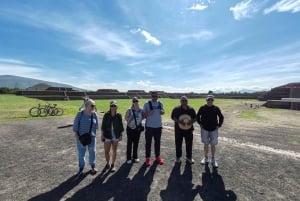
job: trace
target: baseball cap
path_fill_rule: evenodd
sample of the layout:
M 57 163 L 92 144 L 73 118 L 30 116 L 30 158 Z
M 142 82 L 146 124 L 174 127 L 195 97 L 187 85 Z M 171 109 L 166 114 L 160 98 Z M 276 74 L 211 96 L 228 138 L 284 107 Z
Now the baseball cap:
M 88 99 L 85 101 L 85 105 L 86 107 L 90 105 L 95 105 L 95 101 L 91 99 Z
M 212 95 L 207 95 L 206 100 L 212 99 L 213 100 L 214 100 L 214 96 Z
M 117 106 L 117 101 L 114 100 L 110 102 L 110 106 L 114 105 Z

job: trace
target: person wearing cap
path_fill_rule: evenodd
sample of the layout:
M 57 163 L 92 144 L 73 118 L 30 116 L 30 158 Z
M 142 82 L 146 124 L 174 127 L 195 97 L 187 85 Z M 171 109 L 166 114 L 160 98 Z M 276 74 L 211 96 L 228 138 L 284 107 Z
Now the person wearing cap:
M 211 162 L 213 167 L 218 167 L 218 164 L 215 158 L 216 146 L 218 143 L 218 128 L 220 128 L 221 127 L 223 123 L 224 117 L 221 112 L 220 108 L 214 105 L 214 96 L 212 95 L 208 95 L 206 99 L 206 104 L 200 107 L 197 113 L 196 118 L 201 128 L 201 140 L 203 144 L 204 142 L 204 153 L 205 155 L 201 162 L 202 165 L 206 164 L 209 162 L 208 158 L 209 144 L 211 148 Z
M 189 106 L 188 103 L 188 99 L 185 95 L 180 98 L 180 105 L 175 107 L 173 110 L 171 114 L 171 118 L 174 122 L 175 130 L 175 136 L 176 158 L 176 163 L 180 163 L 181 162 L 182 152 L 182 146 L 183 138 L 185 139 L 186 149 L 186 162 L 192 164 L 194 163 L 194 159 L 192 157 L 193 134 L 193 130 L 194 130 L 193 124 L 196 120 L 196 113 L 193 107 Z
M 116 157 L 117 153 L 118 141 L 122 140 L 122 136 L 124 129 L 121 114 L 117 112 L 117 102 L 115 101 L 111 101 L 109 106 L 110 108 L 104 115 L 102 120 L 101 133 L 101 138 L 104 143 L 105 156 L 106 162 L 105 170 L 110 169 L 112 173 L 116 171 L 115 166 Z M 110 151 L 112 147 L 112 160 L 110 165 Z
M 151 97 L 152 99 L 145 103 L 143 108 L 145 115 L 146 119 L 145 128 L 146 126 L 145 136 L 145 140 L 146 158 L 145 162 L 146 166 L 150 166 L 151 165 L 151 161 L 150 157 L 151 153 L 151 148 L 152 138 L 154 138 L 154 145 L 156 161 L 161 165 L 165 162 L 164 161 L 161 156 L 160 153 L 161 136 L 162 132 L 162 120 L 161 116 L 165 113 L 163 105 L 159 100 L 158 102 L 158 94 L 155 90 L 151 92 Z
M 92 174 L 95 174 L 97 171 L 95 167 L 96 163 L 96 131 L 98 128 L 98 116 L 96 112 L 94 111 L 95 105 L 95 101 L 91 99 L 88 99 L 85 103 L 85 107 L 83 111 L 78 112 L 74 120 L 73 129 L 76 138 L 78 155 L 79 172 L 78 173 L 79 175 L 83 173 L 83 170 L 85 166 L 85 156 L 86 148 L 88 148 L 89 154 L 89 163 L 91 166 L 92 170 Z M 80 136 L 90 132 L 91 138 L 91 143 L 85 146 L 80 142 L 79 137 Z
M 131 106 L 127 111 L 125 117 L 127 124 L 126 132 L 127 134 L 127 163 L 130 164 L 133 162 L 137 163 L 138 161 L 139 163 L 138 152 L 138 146 L 140 137 L 142 130 L 138 128 L 142 128 L 142 121 L 145 117 L 144 112 L 140 107 L 139 105 L 139 101 L 137 97 L 133 97 Z

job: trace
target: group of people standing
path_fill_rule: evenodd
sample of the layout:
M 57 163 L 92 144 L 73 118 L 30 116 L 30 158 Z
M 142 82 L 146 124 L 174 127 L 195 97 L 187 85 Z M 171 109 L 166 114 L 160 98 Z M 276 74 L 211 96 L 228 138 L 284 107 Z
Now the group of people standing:
M 180 98 L 180 105 L 176 106 L 171 113 L 171 117 L 174 122 L 175 132 L 176 163 L 180 163 L 182 159 L 182 144 L 184 138 L 186 146 L 186 162 L 193 164 L 194 160 L 192 157 L 193 135 L 194 128 L 193 124 L 197 121 L 201 128 L 201 140 L 204 145 L 204 157 L 201 162 L 202 165 L 209 163 L 208 153 L 210 144 L 211 150 L 211 162 L 214 167 L 219 167 L 215 158 L 216 147 L 218 143 L 218 128 L 222 126 L 224 118 L 219 108 L 213 104 L 214 98 L 212 95 L 208 95 L 206 99 L 207 103 L 199 108 L 197 114 L 193 108 L 188 103 L 188 99 L 185 95 Z M 139 106 L 139 98 L 135 97 L 132 100 L 132 104 L 125 114 L 125 119 L 127 122 L 126 130 L 127 138 L 127 148 L 126 152 L 128 164 L 141 162 L 138 156 L 138 147 L 141 133 L 145 128 L 145 165 L 149 167 L 152 163 L 151 158 L 151 151 L 152 139 L 154 139 L 154 147 L 155 161 L 162 166 L 164 160 L 161 156 L 160 150 L 162 130 L 162 116 L 165 112 L 163 103 L 158 100 L 158 93 L 154 91 L 151 94 L 151 99 L 143 105 L 143 109 Z M 79 174 L 81 174 L 85 166 L 85 153 L 87 148 L 89 152 L 89 163 L 91 167 L 91 173 L 94 174 L 97 172 L 95 159 L 96 147 L 96 131 L 98 128 L 98 117 L 96 112 L 94 112 L 95 105 L 95 101 L 91 99 L 87 99 L 84 104 L 84 109 L 77 114 L 74 120 L 73 129 L 76 139 L 78 154 Z M 109 109 L 103 116 L 101 127 L 101 139 L 104 143 L 104 147 L 106 163 L 104 171 L 109 170 L 112 172 L 116 171 L 115 164 L 117 153 L 118 142 L 122 140 L 124 130 L 122 116 L 117 110 L 118 106 L 116 101 L 110 101 Z M 88 145 L 83 144 L 81 140 L 81 136 L 88 133 L 91 139 Z M 146 119 L 144 128 L 142 123 L 143 119 Z

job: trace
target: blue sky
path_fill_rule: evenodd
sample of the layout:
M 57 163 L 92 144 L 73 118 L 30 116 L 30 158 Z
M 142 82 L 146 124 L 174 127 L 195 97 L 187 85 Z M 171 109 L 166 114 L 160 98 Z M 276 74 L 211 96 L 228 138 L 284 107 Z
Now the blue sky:
M 0 0 L 0 75 L 14 75 L 64 83 L 89 90 L 96 90 L 102 88 L 113 88 L 123 92 L 129 89 L 156 90 L 161 90 L 169 92 L 206 92 L 210 90 L 227 92 L 231 91 L 252 90 L 268 90 L 273 87 L 292 82 L 300 82 L 300 0 L 190 0 L 186 1 L 162 0 L 84 0 Z

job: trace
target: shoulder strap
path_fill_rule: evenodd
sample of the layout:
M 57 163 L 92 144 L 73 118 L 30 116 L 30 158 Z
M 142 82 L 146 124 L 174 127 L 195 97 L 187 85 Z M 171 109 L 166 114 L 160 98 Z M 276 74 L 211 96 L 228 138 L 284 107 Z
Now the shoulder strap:
M 133 114 L 136 127 L 137 129 L 137 123 L 136 116 L 133 108 L 132 111 Z
M 84 111 L 81 111 L 79 116 L 78 119 L 78 130 L 77 134 L 79 135 L 80 122 L 83 112 Z
M 89 134 L 91 134 L 92 125 L 93 123 L 93 119 L 94 113 L 92 113 L 91 120 L 90 129 L 89 130 Z
M 161 104 L 160 100 L 159 102 L 158 100 L 158 106 L 160 110 L 162 109 Z
M 150 110 L 153 110 L 152 102 L 149 100 L 148 102 Z

